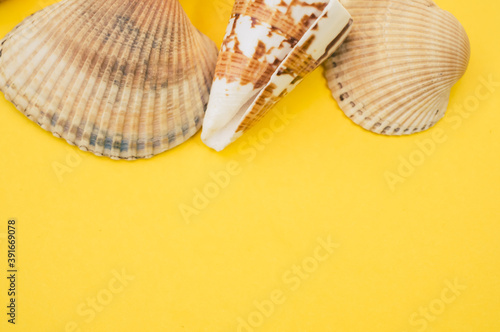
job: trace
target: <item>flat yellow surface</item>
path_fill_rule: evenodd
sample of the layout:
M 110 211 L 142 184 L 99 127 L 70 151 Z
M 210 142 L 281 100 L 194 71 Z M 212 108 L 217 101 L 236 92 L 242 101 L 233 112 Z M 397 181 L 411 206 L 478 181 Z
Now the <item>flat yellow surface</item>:
M 500 332 L 500 84 L 499 1 L 438 0 L 437 4 L 458 16 L 471 38 L 472 58 L 468 72 L 453 89 L 448 114 L 433 129 L 410 137 L 383 137 L 363 130 L 344 116 L 331 96 L 320 69 L 313 73 L 257 126 L 220 154 L 202 145 L 199 134 L 179 147 L 148 160 L 132 162 L 114 161 L 83 152 L 39 128 L 0 95 L 0 312 L 0 331 L 282 331 L 286 332 L 361 331 L 399 332 L 426 331 L 455 332 Z M 220 45 L 232 5 L 230 0 L 184 0 L 180 1 L 195 25 Z M 16 325 L 8 324 L 6 224 L 13 217 L 17 223 Z M 0 38 L 32 12 L 52 1 L 8 0 L 0 3 Z

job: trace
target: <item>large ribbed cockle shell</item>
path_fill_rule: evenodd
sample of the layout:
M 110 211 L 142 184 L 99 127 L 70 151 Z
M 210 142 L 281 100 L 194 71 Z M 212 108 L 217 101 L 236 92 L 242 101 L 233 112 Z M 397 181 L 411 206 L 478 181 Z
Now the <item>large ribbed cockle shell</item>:
M 214 43 L 194 28 L 177 0 L 63 0 L 28 17 L 0 42 L 0 88 L 8 99 L 29 118 L 47 130 L 84 150 L 116 159 L 128 159 L 147 158 L 178 145 L 196 133 L 201 126 L 217 57 L 217 49 Z
M 332 57 L 325 62 L 325 75 L 334 97 L 345 114 L 357 124 L 370 131 L 381 134 L 392 135 L 412 134 L 432 127 L 445 113 L 449 100 L 451 88 L 464 74 L 468 65 L 470 54 L 469 38 L 458 20 L 450 13 L 441 9 L 431 0 L 340 0 L 357 23 L 346 40 Z
M 348 34 L 352 24 L 351 16 L 337 0 L 236 0 L 219 56 L 211 93 L 202 131 L 202 140 L 209 146 L 219 151 L 236 139 L 264 116 L 273 105 L 293 89 L 305 76 L 316 68 L 334 52 Z

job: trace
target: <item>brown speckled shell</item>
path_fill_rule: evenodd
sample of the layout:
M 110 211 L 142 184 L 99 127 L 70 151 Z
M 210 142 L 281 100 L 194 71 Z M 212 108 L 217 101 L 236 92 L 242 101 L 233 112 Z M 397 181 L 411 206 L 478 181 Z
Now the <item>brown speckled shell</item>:
M 465 73 L 470 55 L 469 41 L 464 29 L 454 16 L 438 7 L 432 0 L 342 0 L 341 2 L 353 17 L 356 23 L 351 33 L 334 55 L 325 62 L 325 75 L 334 97 L 345 114 L 357 124 L 368 130 L 381 134 L 396 135 L 416 133 L 432 127 L 445 113 L 448 103 L 451 88 Z
M 196 133 L 201 126 L 215 66 L 217 51 L 215 44 L 193 27 L 177 0 L 64 0 L 27 18 L 0 42 L 0 88 L 8 99 L 29 118 L 47 130 L 84 150 L 116 159 L 128 159 L 147 158 L 178 145 Z
M 221 150 L 258 122 L 271 108 L 276 103 L 302 81 L 304 77 L 318 67 L 342 42 L 349 32 L 353 22 L 350 15 L 337 0 L 236 0 L 218 60 L 211 94 L 203 126 L 202 139 L 207 145 L 217 150 Z

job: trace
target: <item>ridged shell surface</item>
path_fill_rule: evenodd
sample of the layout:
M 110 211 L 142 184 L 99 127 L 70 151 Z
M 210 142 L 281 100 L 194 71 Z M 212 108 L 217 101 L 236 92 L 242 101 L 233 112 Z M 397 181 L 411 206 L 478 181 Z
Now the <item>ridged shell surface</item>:
M 217 150 L 221 150 L 261 119 L 274 104 L 289 92 L 310 72 L 320 65 L 340 44 L 348 34 L 352 23 L 350 15 L 337 0 L 236 0 L 218 60 L 207 112 L 203 125 L 202 138 L 207 145 Z
M 366 129 L 380 134 L 397 135 L 416 133 L 432 127 L 444 114 L 448 104 L 451 88 L 465 73 L 470 55 L 469 41 L 465 30 L 453 15 L 441 9 L 432 0 L 341 0 L 343 4 L 357 22 L 351 33 L 334 55 L 325 62 L 325 75 L 331 90 L 340 107 L 349 118 Z
M 29 118 L 47 130 L 84 150 L 116 159 L 128 159 L 147 158 L 178 145 L 196 133 L 201 126 L 218 53 L 215 44 L 193 27 L 177 0 L 63 0 L 28 17 L 0 42 L 0 88 L 8 99 Z

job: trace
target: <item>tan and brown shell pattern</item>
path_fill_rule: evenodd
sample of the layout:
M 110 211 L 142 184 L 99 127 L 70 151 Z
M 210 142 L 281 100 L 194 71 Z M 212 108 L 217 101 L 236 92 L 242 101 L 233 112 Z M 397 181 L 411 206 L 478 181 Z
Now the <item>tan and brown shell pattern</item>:
M 178 145 L 196 133 L 201 126 L 217 57 L 217 48 L 211 40 L 194 28 L 177 0 L 64 0 L 28 17 L 0 42 L 0 88 L 8 99 L 29 118 L 47 130 L 84 150 L 116 159 L 128 159 L 147 158 Z
M 412 134 L 432 127 L 445 113 L 448 104 L 451 88 L 464 74 L 468 65 L 470 54 L 469 38 L 458 20 L 451 14 L 441 9 L 431 0 L 341 0 L 343 4 L 357 22 L 351 33 L 334 55 L 325 62 L 325 75 L 334 97 L 345 114 L 357 124 L 370 131 L 381 134 L 392 135 Z
M 288 93 L 309 73 L 321 64 L 339 45 L 349 33 L 352 22 L 350 15 L 337 0 L 236 0 L 233 11 L 220 52 L 207 111 L 203 126 L 202 137 L 203 142 L 216 150 L 221 150 L 261 119 L 274 104 Z

